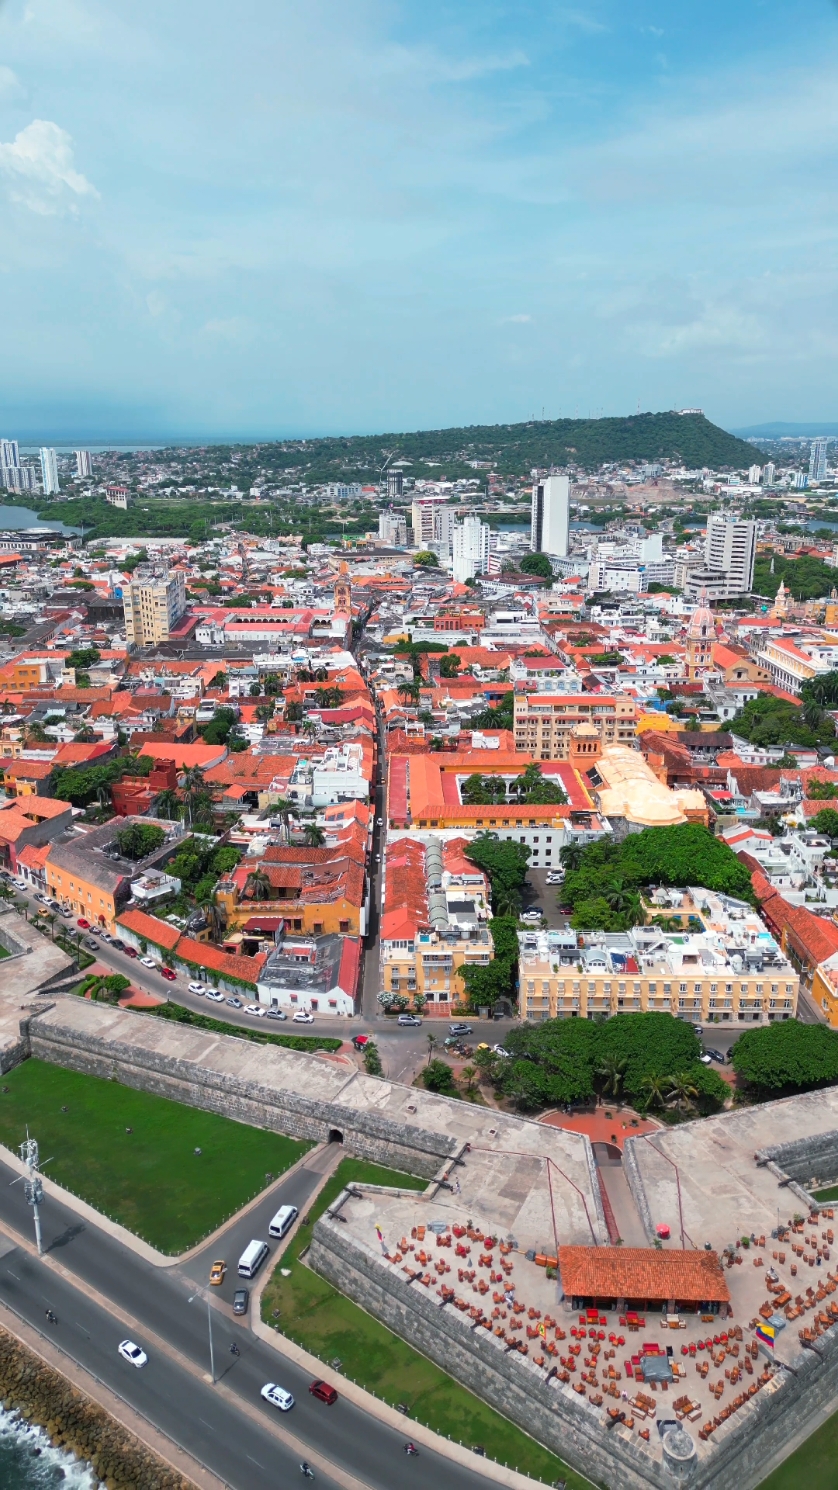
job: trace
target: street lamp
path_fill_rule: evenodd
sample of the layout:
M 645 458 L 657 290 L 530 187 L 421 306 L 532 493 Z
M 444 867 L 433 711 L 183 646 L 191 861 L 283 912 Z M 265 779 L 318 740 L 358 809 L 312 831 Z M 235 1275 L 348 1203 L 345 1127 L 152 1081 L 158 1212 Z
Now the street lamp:
M 30 1138 L 27 1128 L 27 1137 L 24 1143 L 20 1145 L 19 1154 L 22 1162 L 26 1165 L 27 1173 L 24 1179 L 24 1190 L 27 1203 L 32 1207 L 37 1248 L 39 1256 L 43 1255 L 39 1208 L 43 1200 L 43 1187 L 39 1169 L 39 1146 L 37 1140 Z

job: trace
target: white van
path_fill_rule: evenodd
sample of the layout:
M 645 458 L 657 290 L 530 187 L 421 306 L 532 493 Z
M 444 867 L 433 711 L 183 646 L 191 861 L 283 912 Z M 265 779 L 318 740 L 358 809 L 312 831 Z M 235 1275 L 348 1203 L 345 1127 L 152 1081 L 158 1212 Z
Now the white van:
M 255 1275 L 268 1255 L 269 1251 L 268 1245 L 259 1240 L 251 1240 L 238 1262 L 238 1272 L 241 1276 L 251 1278 Z
M 298 1213 L 298 1207 L 288 1205 L 282 1207 L 274 1216 L 269 1225 L 269 1233 L 271 1237 L 281 1239 L 288 1231 L 297 1217 Z

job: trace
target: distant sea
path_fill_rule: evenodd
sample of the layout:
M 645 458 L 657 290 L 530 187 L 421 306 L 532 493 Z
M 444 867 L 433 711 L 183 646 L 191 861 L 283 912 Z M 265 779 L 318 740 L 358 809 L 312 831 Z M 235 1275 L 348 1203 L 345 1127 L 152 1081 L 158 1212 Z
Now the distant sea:
M 101 1483 L 90 1467 L 79 1463 L 72 1454 L 52 1446 L 47 1436 L 42 1431 L 27 1424 L 14 1413 L 7 1413 L 0 1407 L 0 1485 L 3 1490 L 78 1490 L 95 1490 Z

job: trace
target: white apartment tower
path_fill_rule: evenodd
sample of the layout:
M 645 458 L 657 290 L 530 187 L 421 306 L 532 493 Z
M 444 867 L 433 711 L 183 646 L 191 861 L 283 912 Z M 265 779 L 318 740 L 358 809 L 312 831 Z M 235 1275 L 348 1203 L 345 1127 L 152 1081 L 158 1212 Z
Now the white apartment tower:
M 826 438 L 818 438 L 813 441 L 810 450 L 809 481 L 818 482 L 825 478 L 827 469 L 827 446 L 828 442 Z
M 452 536 L 453 579 L 461 583 L 487 571 L 491 531 L 489 525 L 482 522 L 476 514 L 469 514 L 462 524 L 454 524 Z
M 136 572 L 131 582 L 122 588 L 127 643 L 142 646 L 168 641 L 172 630 L 186 609 L 185 575 L 180 569 L 171 573 L 155 574 L 140 570 Z
M 42 484 L 44 495 L 58 493 L 60 489 L 58 476 L 56 452 L 54 448 L 42 447 L 40 451 L 40 459 L 42 478 Z
M 729 596 L 748 593 L 752 590 L 756 542 L 756 521 L 741 519 L 718 513 L 709 516 L 707 525 L 705 559 L 707 569 L 717 574 L 724 574 L 727 582 L 726 587 Z
M 533 551 L 566 558 L 569 550 L 569 477 L 552 475 L 534 484 L 532 496 L 530 544 Z
M 763 472 L 763 485 L 766 487 L 773 487 L 775 476 L 775 464 L 769 461 L 765 466 Z
M 76 474 L 79 479 L 92 476 L 92 464 L 91 453 L 86 450 L 78 450 L 74 452 L 76 463 Z
M 395 546 L 407 546 L 407 526 L 405 517 L 403 513 L 386 510 L 379 513 L 379 537 L 382 541 Z
M 756 485 L 760 484 L 762 473 L 761 465 L 754 464 L 750 466 L 748 474 L 748 485 Z
M 443 565 L 447 565 L 450 561 L 453 520 L 454 513 L 444 496 L 422 497 L 414 500 L 412 505 L 413 545 L 421 550 L 430 550 L 436 553 Z

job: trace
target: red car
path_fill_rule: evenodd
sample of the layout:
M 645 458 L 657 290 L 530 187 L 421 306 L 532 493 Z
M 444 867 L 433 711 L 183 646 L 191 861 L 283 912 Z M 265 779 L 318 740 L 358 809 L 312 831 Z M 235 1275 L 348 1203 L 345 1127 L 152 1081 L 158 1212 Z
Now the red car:
M 369 1042 L 371 1037 L 367 1034 L 357 1034 L 352 1037 L 352 1043 L 356 1050 L 362 1051 Z
M 131 958 L 136 959 L 138 955 L 137 951 L 133 947 L 125 946 L 124 951 L 125 955 Z
M 333 1405 L 338 1399 L 338 1394 L 336 1390 L 325 1382 L 318 1379 L 311 1383 L 309 1390 L 312 1395 L 328 1405 Z
M 160 973 L 163 978 L 169 981 L 176 981 L 176 973 L 166 966 L 160 968 Z
M 91 923 L 87 920 L 83 918 L 78 918 L 77 923 L 78 927 L 84 930 L 90 929 Z

